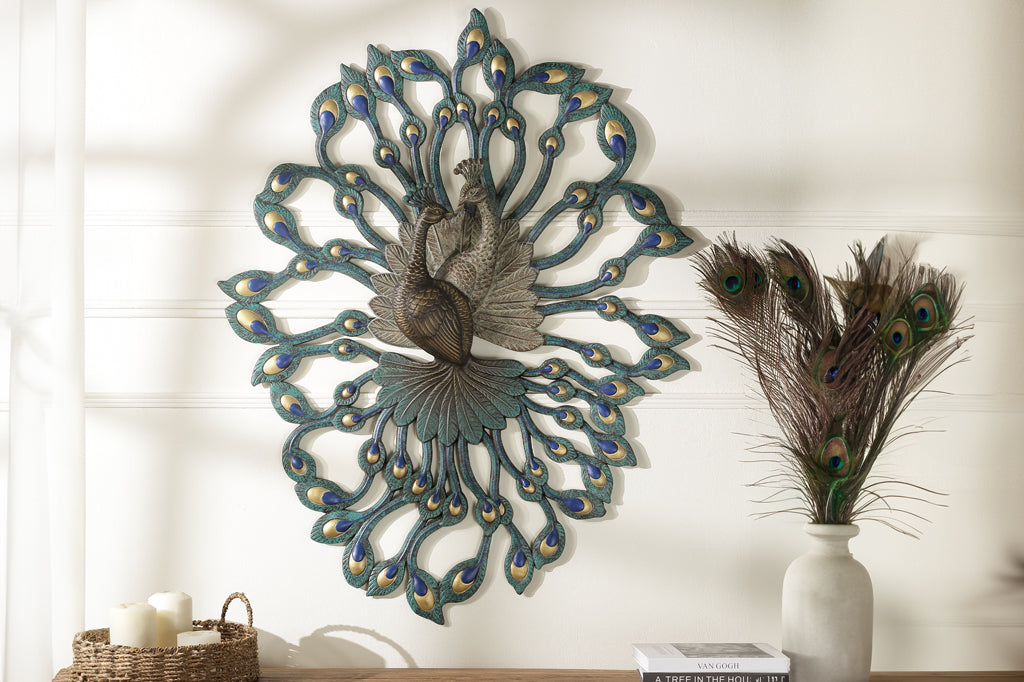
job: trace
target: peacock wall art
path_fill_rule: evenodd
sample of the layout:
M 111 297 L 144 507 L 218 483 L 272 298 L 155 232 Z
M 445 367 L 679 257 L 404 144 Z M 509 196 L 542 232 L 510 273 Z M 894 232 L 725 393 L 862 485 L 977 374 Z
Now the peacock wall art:
M 541 568 L 559 559 L 566 546 L 566 521 L 602 517 L 612 499 L 616 470 L 637 463 L 625 409 L 658 382 L 690 367 L 676 348 L 690 337 L 678 326 L 656 314 L 641 314 L 614 294 L 634 262 L 677 254 L 693 241 L 671 222 L 657 192 L 624 179 L 637 151 L 635 130 L 606 87 L 584 80 L 584 69 L 553 61 L 521 68 L 476 9 L 458 39 L 452 67 L 422 50 L 391 51 L 369 45 L 365 70 L 342 65 L 339 79 L 314 98 L 311 113 L 317 163 L 283 163 L 274 168 L 254 203 L 255 221 L 265 237 L 291 253 L 277 270 L 246 270 L 218 284 L 233 301 L 226 309 L 227 320 L 240 339 L 267 347 L 255 362 L 251 383 L 267 385 L 275 412 L 295 426 L 284 442 L 281 461 L 301 504 L 313 512 L 312 540 L 343 548 L 342 571 L 348 583 L 374 597 L 403 591 L 414 613 L 441 624 L 445 605 L 470 599 L 484 582 L 493 543 L 502 547 L 505 580 L 521 595 Z M 333 321 L 297 332 L 270 305 L 276 294 L 338 279 L 367 293 L 366 307 L 341 310 Z M 333 198 L 335 237 L 315 241 L 294 201 L 312 186 L 326 187 Z M 426 568 L 431 536 L 455 529 L 476 529 L 475 549 L 442 572 Z M 328 400 L 318 400 L 302 382 L 324 362 L 347 369 Z M 337 141 L 358 131 L 368 140 L 367 163 L 345 162 Z M 409 515 L 396 550 L 384 551 L 378 536 Z M 325 432 L 347 434 L 351 447 L 315 452 Z M 559 164 L 586 169 L 586 178 L 545 190 L 566 172 Z M 350 464 L 351 480 L 330 481 L 325 470 L 339 459 Z M 572 145 L 595 147 L 602 163 L 576 163 Z M 591 325 L 628 332 L 631 348 L 598 341 L 616 337 Z M 549 102 L 550 117 L 542 121 L 540 101 Z M 597 135 L 583 138 L 584 121 Z M 574 322 L 588 338 L 574 338 Z

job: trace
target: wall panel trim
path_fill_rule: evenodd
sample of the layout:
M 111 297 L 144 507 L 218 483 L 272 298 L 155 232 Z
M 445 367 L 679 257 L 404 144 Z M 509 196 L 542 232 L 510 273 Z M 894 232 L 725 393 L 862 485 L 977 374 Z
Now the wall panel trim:
M 198 319 L 223 318 L 225 308 L 232 302 L 226 295 L 223 300 L 205 299 L 94 299 L 86 301 L 86 318 L 165 318 Z M 630 309 L 638 313 L 654 313 L 678 320 L 704 319 L 713 315 L 714 309 L 704 299 L 666 299 L 648 298 L 642 301 L 626 296 L 620 296 Z M 343 310 L 350 308 L 367 308 L 367 298 L 335 299 L 329 304 L 322 301 L 269 301 L 266 305 L 284 317 L 317 320 L 332 320 Z M 975 303 L 968 300 L 961 304 L 962 310 L 967 311 L 973 322 L 1009 323 L 1020 309 L 1021 304 L 1009 302 L 994 302 Z M 592 318 L 591 314 L 579 312 L 559 315 L 559 319 Z
M 264 409 L 272 413 L 268 390 L 254 388 L 251 392 L 209 393 L 180 393 L 90 392 L 86 394 L 86 409 Z M 740 393 L 719 393 L 695 392 L 691 393 L 655 393 L 644 396 L 630 408 L 643 411 L 660 410 L 710 411 L 739 410 L 767 411 L 762 401 L 756 397 Z M 933 393 L 923 395 L 908 409 L 908 414 L 924 412 L 931 414 L 980 412 L 987 413 L 1011 413 L 1024 411 L 1024 393 L 998 395 L 976 394 L 951 394 Z M 315 404 L 326 405 L 332 403 L 329 395 L 310 396 Z M 0 411 L 6 411 L 8 404 L 0 404 Z
M 880 211 L 780 211 L 687 210 L 673 215 L 677 225 L 712 231 L 728 229 L 811 229 L 930 233 L 998 237 L 1024 237 L 1024 213 L 976 214 L 933 214 L 914 212 Z M 200 211 L 151 210 L 147 211 L 87 211 L 85 216 L 86 229 L 125 228 L 136 230 L 149 228 L 256 229 L 253 216 L 250 210 Z M 352 228 L 352 224 L 329 210 L 297 210 L 303 224 L 311 228 L 335 227 Z M 53 213 L 29 212 L 20 215 L 22 227 L 45 228 L 53 223 Z M 642 228 L 624 210 L 605 210 L 605 223 Z M 0 229 L 18 225 L 18 214 L 10 211 L 0 211 Z M 393 221 L 386 210 L 366 213 L 373 224 L 388 225 Z M 575 224 L 575 219 L 558 217 L 553 224 Z M 542 213 L 533 211 L 522 222 L 535 221 Z

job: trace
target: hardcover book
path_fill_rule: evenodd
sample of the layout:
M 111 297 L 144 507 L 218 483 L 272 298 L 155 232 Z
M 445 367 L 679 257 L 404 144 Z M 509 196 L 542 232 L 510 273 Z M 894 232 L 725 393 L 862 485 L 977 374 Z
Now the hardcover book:
M 633 644 L 634 658 L 642 672 L 668 671 L 673 674 L 684 673 L 789 673 L 790 661 L 782 652 L 767 644 L 761 643 L 654 643 L 650 644 Z M 698 682 L 695 680 L 681 680 L 677 682 Z
M 790 682 L 790 673 L 756 673 L 752 672 L 746 673 L 741 672 L 737 673 L 689 673 L 683 672 L 677 673 L 650 672 L 638 670 L 641 682 Z

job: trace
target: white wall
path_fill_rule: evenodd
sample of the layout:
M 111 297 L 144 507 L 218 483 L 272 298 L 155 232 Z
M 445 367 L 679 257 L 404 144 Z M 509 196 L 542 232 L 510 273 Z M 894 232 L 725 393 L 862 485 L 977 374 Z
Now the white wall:
M 274 414 L 266 390 L 247 383 L 259 349 L 230 333 L 216 282 L 247 268 L 277 269 L 287 258 L 252 225 L 250 202 L 276 163 L 314 160 L 308 105 L 337 75 L 337 63 L 365 66 L 365 45 L 428 49 L 449 61 L 473 4 L 380 2 L 111 0 L 88 4 L 86 269 L 87 445 L 87 627 L 105 627 L 108 606 L 167 588 L 193 593 L 198 617 L 215 617 L 227 593 L 244 590 L 253 603 L 265 665 L 630 668 L 630 642 L 649 640 L 778 640 L 781 574 L 804 546 L 798 517 L 752 520 L 751 483 L 763 469 L 742 462 L 752 434 L 770 427 L 740 367 L 705 340 L 707 309 L 685 257 L 658 260 L 648 269 L 650 281 L 620 294 L 681 322 L 696 339 L 683 349 L 698 370 L 661 384 L 632 410 L 641 464 L 619 476 L 615 507 L 604 520 L 568 524 L 569 551 L 518 597 L 495 569 L 475 599 L 448 609 L 445 627 L 413 616 L 402 595 L 370 601 L 341 577 L 340 551 L 307 538 L 315 515 L 297 503 L 278 456 L 290 427 Z M 920 508 L 930 521 L 917 542 L 869 522 L 851 546 L 875 580 L 875 669 L 1024 669 L 1024 533 L 1019 502 L 1024 474 L 1018 443 L 1023 365 L 1015 354 L 1023 297 L 1015 279 L 1024 250 L 1023 4 L 1018 2 L 549 2 L 497 0 L 484 9 L 492 31 L 513 51 L 518 67 L 560 59 L 586 67 L 589 78 L 611 86 L 639 132 L 641 150 L 627 178 L 657 189 L 676 220 L 703 243 L 727 229 L 752 242 L 779 235 L 809 249 L 825 273 L 844 261 L 849 243 L 893 235 L 968 282 L 964 310 L 976 320 L 970 360 L 937 382 L 949 394 L 923 399 L 906 420 L 936 430 L 905 441 L 885 462 L 886 472 L 947 493 L 944 508 Z M 328 203 L 308 212 L 323 228 L 331 224 Z M 312 319 L 333 309 L 323 298 L 304 308 Z

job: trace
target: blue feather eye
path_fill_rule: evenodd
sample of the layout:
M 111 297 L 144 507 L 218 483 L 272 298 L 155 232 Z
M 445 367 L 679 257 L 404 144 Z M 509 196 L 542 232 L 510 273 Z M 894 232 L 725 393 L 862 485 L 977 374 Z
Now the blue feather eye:
M 821 377 L 822 383 L 833 383 L 837 378 L 839 374 L 839 367 L 835 364 L 825 363 L 825 367 Z
M 913 342 L 913 335 L 911 326 L 907 321 L 901 318 L 896 318 L 887 324 L 882 333 L 882 342 L 887 351 L 895 358 L 900 356 L 906 352 L 911 346 Z
M 730 295 L 736 295 L 740 293 L 744 286 L 744 279 L 742 273 L 736 268 L 732 266 L 724 268 L 720 275 L 720 283 L 725 292 Z
M 847 474 L 849 466 L 849 449 L 845 439 L 840 436 L 834 436 L 825 442 L 819 454 L 819 464 L 824 468 L 826 472 L 833 476 L 843 476 Z
M 938 321 L 939 317 L 939 312 L 937 304 L 933 297 L 926 293 L 920 293 L 912 299 L 911 306 L 913 313 L 913 317 L 914 327 L 919 330 L 928 331 L 934 328 Z
M 838 353 L 834 347 L 830 347 L 821 354 L 815 367 L 815 376 L 819 383 L 827 386 L 831 389 L 835 389 L 839 387 L 838 381 L 842 376 L 840 369 L 840 363 Z
M 803 306 L 810 305 L 811 301 L 812 288 L 808 273 L 804 271 L 798 263 L 788 256 L 783 254 L 775 254 L 776 264 L 776 275 L 779 282 L 792 299 Z

